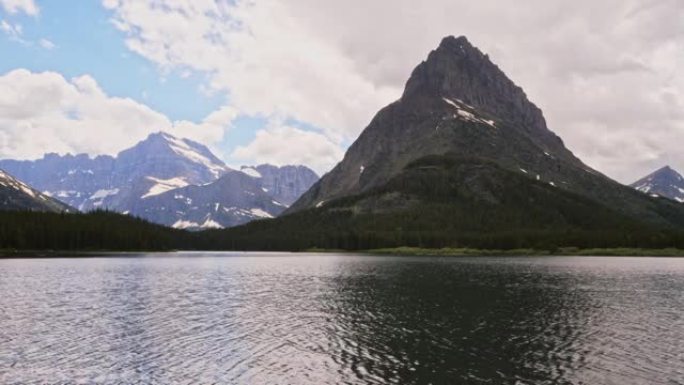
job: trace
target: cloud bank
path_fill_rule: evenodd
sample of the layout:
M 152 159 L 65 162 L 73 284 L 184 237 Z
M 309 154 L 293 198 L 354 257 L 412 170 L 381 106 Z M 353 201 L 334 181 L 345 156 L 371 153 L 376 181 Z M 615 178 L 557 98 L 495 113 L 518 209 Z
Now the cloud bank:
M 28 159 L 39 158 L 46 152 L 71 153 L 115 154 L 119 151 L 134 144 L 150 133 L 162 130 L 173 134 L 207 143 L 216 143 L 221 139 L 238 112 L 229 106 L 212 113 L 199 123 L 184 121 L 171 121 L 164 115 L 131 99 L 107 96 L 93 78 L 86 75 L 67 80 L 62 75 L 52 72 L 35 73 L 21 69 L 12 71 L 0 77 L 0 156 L 5 158 Z
M 399 97 L 411 71 L 445 35 L 465 35 L 492 58 L 544 111 L 551 129 L 557 132 L 577 155 L 592 166 L 623 182 L 629 182 L 667 163 L 684 171 L 684 152 L 680 149 L 684 132 L 684 20 L 681 0 L 619 0 L 559 2 L 536 0 L 510 4 L 497 1 L 432 0 L 428 2 L 393 0 L 326 2 L 314 0 L 102 0 L 114 26 L 119 29 L 129 50 L 157 64 L 162 75 L 174 70 L 179 74 L 202 73 L 206 83 L 199 86 L 209 94 L 224 94 L 230 103 L 201 122 L 176 122 L 132 99 L 110 97 L 87 75 L 69 80 L 56 73 L 16 70 L 0 76 L 0 156 L 26 158 L 40 156 L 44 151 L 113 153 L 138 140 L 148 132 L 166 130 L 217 146 L 237 114 L 266 118 L 270 123 L 258 132 L 254 142 L 223 154 L 252 164 L 262 159 L 280 164 L 304 161 L 320 170 L 340 160 L 344 145 L 355 139 L 377 110 Z M 33 0 L 0 0 L 0 7 L 10 18 L 19 15 L 38 16 L 41 11 Z M 0 28 L 10 38 L 21 39 L 21 25 L 3 19 Z M 47 38 L 39 44 L 47 50 L 55 47 Z M 280 141 L 287 149 L 276 148 L 275 143 Z
M 333 142 L 355 138 L 379 108 L 397 98 L 412 68 L 446 35 L 466 35 L 508 73 L 545 112 L 550 125 L 582 159 L 619 180 L 629 181 L 667 162 L 684 170 L 684 153 L 679 149 L 684 133 L 684 75 L 678 69 L 684 65 L 684 10 L 679 0 L 621 0 L 558 2 L 535 0 L 508 4 L 493 0 L 471 1 L 437 0 L 426 2 L 395 0 L 324 2 L 313 0 L 238 0 L 234 2 L 203 0 L 104 0 L 104 5 L 113 12 L 113 22 L 126 34 L 128 48 L 164 68 L 201 71 L 211 74 L 209 88 L 228 93 L 232 104 L 243 113 L 293 118 L 321 128 L 323 134 Z
M 39 13 L 39 9 L 33 0 L 0 0 L 0 7 L 10 14 L 23 13 L 33 16 L 37 15 Z

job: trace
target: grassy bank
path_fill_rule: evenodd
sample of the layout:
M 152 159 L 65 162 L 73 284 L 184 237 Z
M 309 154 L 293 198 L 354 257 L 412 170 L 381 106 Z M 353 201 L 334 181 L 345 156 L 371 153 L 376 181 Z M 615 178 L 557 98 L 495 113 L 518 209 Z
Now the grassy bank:
M 369 250 L 366 253 L 378 255 L 433 256 L 655 256 L 684 257 L 684 250 L 672 248 L 662 249 L 617 248 L 601 248 L 591 249 L 569 248 L 561 248 L 554 250 L 522 249 L 501 250 L 461 248 L 449 248 L 433 249 L 406 247 L 399 247 L 397 248 L 389 248 Z

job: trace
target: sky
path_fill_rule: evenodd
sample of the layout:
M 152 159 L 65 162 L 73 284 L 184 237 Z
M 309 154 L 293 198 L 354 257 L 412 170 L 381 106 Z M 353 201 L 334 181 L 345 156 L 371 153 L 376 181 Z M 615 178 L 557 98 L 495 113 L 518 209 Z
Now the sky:
M 114 154 L 161 130 L 205 143 L 229 165 L 268 163 L 277 164 L 305 164 L 322 173 L 332 168 L 380 108 L 399 98 L 412 69 L 447 35 L 464 35 L 491 58 L 543 110 L 550 129 L 560 135 L 568 147 L 586 163 L 625 184 L 667 164 L 684 173 L 684 3 L 680 0 L 582 0 L 570 1 L 528 0 L 508 3 L 497 0 L 363 0 L 89 0 L 66 2 L 31 0 L 0 0 L 0 158 L 35 159 L 48 152 L 67 153 Z

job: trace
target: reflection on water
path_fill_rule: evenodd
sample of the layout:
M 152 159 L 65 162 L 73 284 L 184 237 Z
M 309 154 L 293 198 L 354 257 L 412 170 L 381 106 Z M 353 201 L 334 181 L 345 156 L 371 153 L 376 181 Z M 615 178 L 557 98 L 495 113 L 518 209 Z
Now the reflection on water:
M 336 255 L 212 254 L 181 254 L 171 257 L 110 258 L 0 261 L 0 383 L 93 383 L 398 384 L 684 384 L 684 260 L 661 258 L 421 258 Z

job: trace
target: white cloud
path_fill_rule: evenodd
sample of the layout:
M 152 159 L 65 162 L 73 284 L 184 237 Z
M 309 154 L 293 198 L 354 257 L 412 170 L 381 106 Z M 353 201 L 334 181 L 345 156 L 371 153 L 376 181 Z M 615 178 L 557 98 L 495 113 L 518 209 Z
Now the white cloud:
M 0 20 L 0 30 L 12 39 L 19 39 L 21 36 L 22 32 L 22 28 L 20 24 L 11 25 L 13 24 L 11 24 L 5 20 Z
M 22 12 L 32 16 L 39 14 L 39 9 L 33 0 L 0 0 L 0 6 L 7 12 L 11 14 Z
M 142 139 L 150 133 L 162 130 L 178 136 L 190 138 L 210 145 L 220 142 L 238 112 L 227 106 L 211 114 L 199 123 L 184 121 L 172 122 L 164 115 L 131 99 L 107 96 L 93 78 L 86 75 L 67 80 L 61 75 L 53 72 L 33 73 L 23 68 L 0 76 L 0 158 L 35 159 L 47 152 L 71 153 L 114 154 Z
M 127 35 L 128 48 L 166 69 L 203 71 L 210 75 L 209 88 L 229 92 L 231 103 L 244 113 L 289 117 L 321 127 L 334 142 L 355 137 L 379 108 L 398 96 L 410 72 L 445 35 L 464 35 L 490 55 L 544 110 L 552 129 L 564 138 L 570 148 L 592 165 L 626 183 L 667 162 L 684 170 L 684 153 L 681 149 L 684 115 L 684 22 L 684 8 L 679 0 L 581 0 L 570 2 L 539 0 L 505 3 L 498 0 L 437 0 L 418 2 L 411 0 L 389 0 L 332 2 L 315 0 L 195 0 L 104 0 L 104 5 L 113 11 L 115 25 Z
M 280 166 L 284 165 L 301 164 L 307 165 L 321 175 L 332 168 L 335 164 L 341 160 L 344 153 L 339 145 L 331 141 L 325 136 L 319 133 L 303 130 L 286 125 L 274 123 L 268 127 L 258 131 L 253 142 L 244 147 L 239 147 L 231 154 L 232 158 L 245 164 L 252 165 L 266 163 Z
M 39 45 L 45 49 L 50 50 L 52 50 L 56 48 L 58 46 L 51 41 L 47 39 L 44 38 L 39 40 Z
M 400 87 L 378 87 L 355 70 L 353 60 L 329 42 L 320 39 L 297 18 L 293 17 L 286 3 L 275 1 L 254 2 L 238 1 L 234 6 L 225 1 L 177 1 L 147 2 L 136 0 L 106 0 L 104 4 L 115 11 L 114 24 L 128 35 L 127 45 L 131 50 L 157 63 L 165 70 L 176 68 L 182 72 L 190 69 L 211 73 L 210 89 L 228 91 L 231 96 L 231 104 L 247 115 L 286 116 L 321 127 L 332 137 L 354 138 L 369 121 L 372 114 L 388 101 L 400 95 Z

